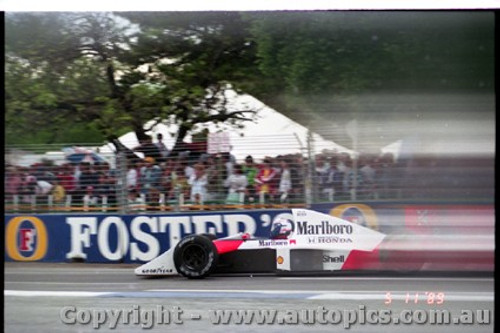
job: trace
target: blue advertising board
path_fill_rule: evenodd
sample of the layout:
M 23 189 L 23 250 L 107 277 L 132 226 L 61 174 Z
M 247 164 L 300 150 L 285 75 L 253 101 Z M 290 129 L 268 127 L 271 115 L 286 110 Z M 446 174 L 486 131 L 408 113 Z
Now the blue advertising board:
M 30 215 L 5 215 L 5 261 L 36 261 L 59 262 L 79 260 L 87 262 L 121 262 L 128 263 L 149 261 L 167 250 L 184 236 L 193 233 L 209 233 L 222 237 L 242 232 L 247 232 L 255 236 L 262 237 L 268 236 L 271 221 L 278 215 L 284 214 L 291 218 L 291 210 L 255 210 L 249 211 L 184 213 L 172 214 L 112 215 L 106 214 L 84 215 L 71 214 L 65 215 L 50 214 Z

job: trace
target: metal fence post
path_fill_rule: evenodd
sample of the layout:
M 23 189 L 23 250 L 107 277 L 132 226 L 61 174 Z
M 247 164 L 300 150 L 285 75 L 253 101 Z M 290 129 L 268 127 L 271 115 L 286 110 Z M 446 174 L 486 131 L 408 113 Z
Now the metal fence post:
M 117 203 L 119 206 L 119 210 L 118 210 L 121 215 L 125 215 L 129 212 L 128 203 L 127 176 L 127 161 L 126 156 L 124 152 L 117 152 L 116 159 L 116 168 L 118 172 L 117 197 Z M 119 262 L 123 262 L 125 258 L 126 252 L 122 243 L 123 241 L 123 235 L 128 231 L 124 230 L 118 230 L 118 246 L 121 252 Z
M 305 195 L 306 203 L 308 207 L 312 204 L 316 195 L 314 180 L 314 176 L 313 178 L 315 168 L 314 163 L 313 140 L 313 138 L 311 130 L 308 130 L 307 143 L 307 147 L 308 165 L 304 183 L 305 189 Z
M 116 156 L 116 168 L 118 172 L 118 176 L 117 193 L 116 192 L 117 200 L 117 206 L 118 204 L 120 214 L 127 214 L 128 210 L 128 204 L 127 199 L 128 201 L 127 188 L 127 164 L 126 157 L 124 152 L 118 152 Z
M 359 184 L 358 183 L 358 151 L 357 153 L 358 147 L 358 138 L 359 134 L 358 121 L 354 119 L 346 124 L 346 131 L 352 141 L 352 150 L 354 151 L 354 155 L 352 159 L 353 176 L 352 185 L 352 189 L 350 189 L 350 197 L 352 201 L 357 200 L 357 193 Z

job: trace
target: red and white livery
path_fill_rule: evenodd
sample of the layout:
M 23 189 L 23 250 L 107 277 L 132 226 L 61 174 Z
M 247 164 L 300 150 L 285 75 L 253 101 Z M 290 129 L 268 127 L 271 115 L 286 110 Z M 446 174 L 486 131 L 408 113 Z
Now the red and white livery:
M 135 269 L 135 275 L 175 275 L 180 274 L 189 278 L 203 278 L 213 273 L 222 272 L 226 273 L 251 272 L 333 271 L 351 269 L 360 269 L 379 260 L 378 248 L 386 236 L 382 233 L 342 219 L 307 209 L 292 209 L 293 220 L 280 217 L 276 218 L 271 225 L 270 238 L 255 238 L 248 234 L 239 234 L 217 239 L 212 235 L 192 235 L 185 237 L 174 246 L 153 260 Z

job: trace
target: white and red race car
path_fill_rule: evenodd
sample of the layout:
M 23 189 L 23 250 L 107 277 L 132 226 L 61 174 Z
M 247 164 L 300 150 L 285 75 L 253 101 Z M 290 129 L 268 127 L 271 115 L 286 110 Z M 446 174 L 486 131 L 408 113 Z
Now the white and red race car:
M 361 261 L 371 260 L 370 257 L 378 257 L 377 249 L 386 236 L 382 233 L 326 214 L 304 209 L 292 209 L 293 220 L 278 217 L 273 221 L 269 238 L 254 238 L 250 235 L 242 233 L 218 239 L 211 235 L 190 235 L 184 238 L 174 246 L 153 260 L 135 269 L 135 274 L 142 276 L 176 275 L 180 274 L 189 278 L 203 278 L 215 272 L 232 273 L 244 272 L 301 271 L 330 271 L 357 268 Z
M 217 239 L 214 235 L 206 234 L 190 235 L 183 238 L 174 246 L 153 260 L 135 269 L 135 274 L 139 276 L 156 276 L 181 275 L 191 279 L 203 278 L 213 273 L 285 273 L 352 271 L 362 270 L 385 271 L 453 270 L 470 271 L 494 271 L 494 237 L 490 234 L 469 234 L 462 236 L 446 234 L 386 234 L 340 218 L 307 209 L 293 209 L 287 217 L 277 216 L 272 223 L 269 238 L 256 238 L 243 233 Z

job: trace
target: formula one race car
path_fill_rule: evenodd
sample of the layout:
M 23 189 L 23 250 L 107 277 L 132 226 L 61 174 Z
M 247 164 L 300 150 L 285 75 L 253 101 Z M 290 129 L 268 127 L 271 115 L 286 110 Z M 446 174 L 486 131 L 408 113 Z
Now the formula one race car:
M 186 236 L 173 247 L 151 261 L 135 269 L 135 274 L 141 276 L 181 275 L 193 279 L 203 278 L 213 273 L 284 272 L 332 271 L 340 270 L 361 269 L 379 261 L 378 248 L 386 236 L 379 232 L 339 218 L 306 209 L 292 209 L 293 220 L 278 217 L 271 223 L 270 238 L 255 238 L 248 234 L 239 234 L 217 239 L 214 235 L 204 234 Z

